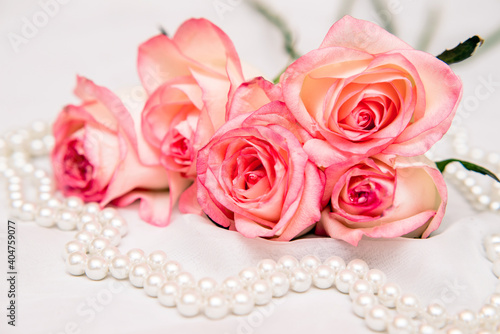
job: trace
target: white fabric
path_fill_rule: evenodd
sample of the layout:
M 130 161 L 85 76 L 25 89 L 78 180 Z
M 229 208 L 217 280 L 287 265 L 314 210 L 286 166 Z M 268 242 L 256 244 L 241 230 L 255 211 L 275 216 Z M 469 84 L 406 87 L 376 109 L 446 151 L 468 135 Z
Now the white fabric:
M 5 131 L 17 126 L 23 126 L 36 119 L 52 119 L 64 104 L 75 101 L 71 94 L 76 72 L 114 90 L 138 84 L 135 63 L 137 45 L 157 32 L 159 24 L 172 34 L 181 22 L 190 17 L 208 17 L 232 38 L 242 59 L 260 69 L 270 78 L 279 72 L 287 62 L 279 33 L 241 1 L 218 0 L 212 1 L 72 1 L 52 8 L 53 17 L 15 53 L 9 41 L 12 33 L 21 34 L 24 18 L 30 21 L 42 11 L 42 5 L 53 1 L 11 1 L 0 2 L 0 130 Z M 96 282 L 66 274 L 61 256 L 62 247 L 75 233 L 41 228 L 34 223 L 17 223 L 17 260 L 18 268 L 17 327 L 6 326 L 7 287 L 4 275 L 0 280 L 0 333 L 9 333 L 362 333 L 369 332 L 362 320 L 353 314 L 349 297 L 332 289 L 325 291 L 315 289 L 303 294 L 292 293 L 244 317 L 229 316 L 219 321 L 210 321 L 202 316 L 191 319 L 182 318 L 176 310 L 162 307 L 156 299 L 147 297 L 142 289 L 133 288 L 128 281 L 118 282 L 111 278 Z M 178 214 L 168 228 L 161 229 L 146 224 L 139 219 L 136 206 L 121 210 L 130 225 L 130 232 L 119 247 L 124 251 L 137 246 L 148 252 L 160 248 L 198 278 L 210 276 L 220 280 L 266 258 L 278 259 L 283 254 L 297 255 L 315 254 L 323 260 L 331 255 L 339 255 L 348 260 L 359 257 L 367 261 L 370 266 L 385 271 L 390 280 L 401 285 L 404 291 L 416 293 L 425 303 L 438 298 L 453 312 L 466 308 L 476 311 L 494 289 L 497 279 L 493 274 L 482 245 L 483 238 L 490 233 L 500 233 L 500 216 L 476 213 L 450 184 L 449 206 L 442 227 L 428 240 L 395 239 L 391 240 L 363 240 L 357 248 L 338 241 L 323 238 L 305 239 L 284 243 L 245 239 L 236 233 L 223 230 L 198 217 Z M 486 37 L 498 28 L 497 14 L 500 10 L 499 1 L 483 0 L 478 2 L 450 1 L 391 1 L 394 14 L 390 16 L 403 39 L 415 46 L 425 25 L 428 9 L 441 8 L 441 19 L 428 51 L 436 54 L 475 34 Z M 458 116 L 472 133 L 470 145 L 498 151 L 497 140 L 500 69 L 497 62 L 499 47 L 493 46 L 454 68 L 464 81 L 464 107 Z M 281 0 L 272 4 L 289 22 L 298 37 L 298 49 L 304 53 L 318 46 L 334 20 L 340 17 L 341 2 L 321 0 L 293 3 Z M 5 193 L 0 196 L 0 267 L 6 272 L 6 222 Z M 355 17 L 379 21 L 369 0 L 358 0 L 351 11 Z M 132 97 L 127 106 L 138 107 Z M 215 7 L 231 9 L 222 14 Z M 441 150 L 443 159 L 451 154 Z

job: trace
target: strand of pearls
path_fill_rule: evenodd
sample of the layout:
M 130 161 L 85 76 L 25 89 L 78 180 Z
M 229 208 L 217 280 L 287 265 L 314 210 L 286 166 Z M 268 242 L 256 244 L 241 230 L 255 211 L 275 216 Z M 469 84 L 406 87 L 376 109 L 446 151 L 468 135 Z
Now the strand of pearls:
M 472 206 L 479 211 L 488 211 L 496 213 L 500 213 L 500 183 L 489 180 L 490 182 L 485 184 L 484 177 L 475 173 L 468 172 L 465 168 L 458 163 L 452 163 L 447 166 L 444 173 L 445 177 L 461 191 L 466 199 L 470 201 Z M 455 155 L 460 159 L 473 162 L 486 167 L 498 175 L 500 172 L 500 154 L 493 152 L 488 153 L 478 148 L 470 148 L 468 144 L 470 139 L 466 130 L 460 128 L 456 130 L 452 139 L 452 145 Z
M 144 289 L 147 295 L 158 298 L 159 303 L 168 307 L 176 307 L 180 314 L 187 317 L 203 314 L 210 319 L 220 319 L 231 313 L 235 315 L 247 315 L 257 306 L 265 305 L 275 298 L 280 298 L 290 292 L 303 293 L 312 288 L 325 289 L 335 288 L 352 299 L 354 313 L 365 320 L 367 327 L 373 331 L 394 334 L 415 333 L 428 334 L 437 333 L 454 334 L 469 333 L 486 334 L 500 331 L 500 284 L 478 312 L 464 310 L 455 315 L 448 314 L 442 304 L 431 304 L 424 307 L 415 295 L 403 292 L 397 284 L 387 281 L 386 275 L 378 269 L 370 269 L 367 263 L 359 258 L 346 263 L 341 257 L 333 256 L 322 262 L 316 256 L 308 255 L 299 260 L 293 256 L 285 255 L 277 260 L 263 259 L 254 267 L 244 269 L 236 275 L 227 278 L 220 284 L 208 277 L 196 280 L 192 274 L 183 270 L 181 264 L 171 259 L 163 251 L 158 250 L 146 255 L 143 250 L 136 248 L 123 254 L 117 247 L 128 231 L 128 223 L 112 208 L 101 209 L 97 203 L 83 203 L 78 197 L 69 197 L 63 200 L 57 198 L 52 180 L 44 170 L 36 168 L 30 161 L 31 157 L 43 156 L 49 152 L 53 143 L 48 124 L 37 122 L 31 126 L 31 131 L 19 130 L 0 138 L 0 174 L 5 177 L 11 216 L 22 221 L 35 221 L 42 227 L 56 227 L 64 231 L 78 230 L 73 239 L 65 244 L 63 252 L 67 272 L 74 276 L 84 275 L 93 280 L 100 280 L 110 276 L 119 280 L 128 279 L 133 286 Z M 488 259 L 493 262 L 493 273 L 500 278 L 500 234 L 488 237 L 484 242 Z M 31 182 L 36 187 L 36 198 L 31 201 L 25 200 L 24 186 Z M 456 176 L 458 170 L 449 172 L 464 183 L 466 178 Z

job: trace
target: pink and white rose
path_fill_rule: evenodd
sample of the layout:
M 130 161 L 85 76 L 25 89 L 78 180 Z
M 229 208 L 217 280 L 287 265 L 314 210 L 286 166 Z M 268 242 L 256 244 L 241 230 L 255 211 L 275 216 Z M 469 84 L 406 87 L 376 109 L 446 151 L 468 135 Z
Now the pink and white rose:
M 374 238 L 391 238 L 401 236 L 406 236 L 427 238 L 430 233 L 438 228 L 443 218 L 447 201 L 447 194 L 446 185 L 442 175 L 433 162 L 422 156 L 408 158 L 379 155 L 371 158 L 367 158 L 353 166 L 343 169 L 331 167 L 325 171 L 327 180 L 323 201 L 326 205 L 316 230 L 318 234 L 328 235 L 333 238 L 340 239 L 356 246 L 363 235 Z
M 161 164 L 168 170 L 179 172 L 183 177 L 194 179 L 196 172 L 195 160 L 198 150 L 207 143 L 212 135 L 225 121 L 227 105 L 235 88 L 244 81 L 239 58 L 231 41 L 225 33 L 206 19 L 190 19 L 182 24 L 172 38 L 160 34 L 139 46 L 138 70 L 143 85 L 150 96 L 142 113 L 142 131 L 146 139 L 159 153 Z
M 324 185 L 324 175 L 308 158 L 302 147 L 300 135 L 300 127 L 282 102 L 274 101 L 253 112 L 240 115 L 230 120 L 218 130 L 209 143 L 199 152 L 197 167 L 197 197 L 203 211 L 218 224 L 239 232 L 247 237 L 264 237 L 287 241 L 312 228 L 320 217 L 321 205 L 320 201 Z
M 91 81 L 79 76 L 74 94 L 81 99 L 81 105 L 67 105 L 58 116 L 53 127 L 53 131 L 55 138 L 55 146 L 52 153 L 52 163 L 55 179 L 59 189 L 67 196 L 77 196 L 86 201 L 97 201 L 103 206 L 113 201 L 120 201 L 121 197 L 130 193 L 135 189 L 165 190 L 168 186 L 166 173 L 163 167 L 144 165 L 139 158 L 138 147 L 142 137 L 137 135 L 133 118 L 118 97 L 106 88 L 96 85 Z M 141 215 L 150 220 L 154 220 L 154 215 L 149 202 L 141 204 Z
M 414 156 L 422 154 L 441 138 L 450 126 L 462 94 L 462 85 L 460 80 L 445 63 L 430 54 L 416 50 L 375 24 L 346 16 L 331 27 L 320 47 L 301 57 L 288 68 L 281 79 L 285 103 L 298 121 L 315 139 L 305 145 L 305 149 L 313 160 L 320 166 L 325 167 L 336 164 L 344 167 L 348 157 L 355 154 L 361 158 L 381 153 L 405 156 Z

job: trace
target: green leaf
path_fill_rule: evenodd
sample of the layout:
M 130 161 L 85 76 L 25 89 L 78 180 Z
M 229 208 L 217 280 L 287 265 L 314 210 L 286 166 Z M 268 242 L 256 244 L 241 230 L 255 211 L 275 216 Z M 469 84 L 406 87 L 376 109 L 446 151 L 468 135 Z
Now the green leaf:
M 476 49 L 482 45 L 484 41 L 481 37 L 476 35 L 459 44 L 451 50 L 447 50 L 436 57 L 449 65 L 460 62 L 472 56 Z
M 448 164 L 454 162 L 458 162 L 465 168 L 470 171 L 476 172 L 482 174 L 482 175 L 486 175 L 494 179 L 495 181 L 500 182 L 500 181 L 496 175 L 492 172 L 485 168 L 481 166 L 476 165 L 476 164 L 456 159 L 448 159 L 442 161 L 436 162 L 436 165 L 440 172 L 443 172 Z
M 168 37 L 168 34 L 166 30 L 163 26 L 159 26 L 160 33 L 163 35 Z

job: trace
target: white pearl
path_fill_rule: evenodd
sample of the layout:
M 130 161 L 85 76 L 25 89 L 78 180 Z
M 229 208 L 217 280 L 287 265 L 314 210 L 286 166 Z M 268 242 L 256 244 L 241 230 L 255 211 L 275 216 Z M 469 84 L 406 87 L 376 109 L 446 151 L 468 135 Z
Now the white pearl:
M 108 226 L 110 226 L 114 227 L 119 230 L 120 234 L 122 237 L 126 235 L 128 231 L 128 225 L 124 218 L 120 216 L 116 216 L 109 221 Z
M 353 310 L 356 315 L 362 318 L 363 318 L 367 315 L 366 314 L 373 306 L 377 305 L 377 300 L 375 296 L 373 294 L 369 293 L 361 293 L 354 299 L 353 304 Z
M 33 173 L 33 178 L 36 180 L 40 180 L 40 179 L 48 177 L 47 172 L 46 174 L 45 170 L 40 169 L 36 169 Z
M 108 239 L 101 237 L 96 237 L 90 242 L 88 250 L 89 254 L 97 254 L 101 252 L 105 248 L 110 246 L 110 243 Z
M 488 245 L 486 246 L 486 250 L 487 258 L 492 262 L 498 259 L 500 259 L 500 243 L 493 243 L 495 244 Z
M 85 269 L 87 260 L 87 255 L 83 252 L 75 252 L 70 254 L 69 254 L 66 260 L 66 268 L 67 272 L 73 275 L 77 276 L 82 275 L 85 273 Z
M 37 209 L 35 220 L 36 220 L 37 224 L 43 227 L 51 227 L 55 225 L 55 221 L 56 213 L 54 209 L 46 206 L 42 206 Z
M 120 252 L 117 247 L 113 246 L 108 246 L 101 250 L 100 254 L 105 258 L 108 263 L 112 261 L 116 256 L 120 255 Z
M 358 279 L 350 286 L 349 293 L 351 300 L 354 300 L 359 294 L 364 293 L 373 293 L 373 289 L 371 283 L 363 279 Z
M 94 237 L 94 235 L 86 231 L 78 231 L 75 236 L 75 240 L 79 241 L 88 246 L 93 239 Z
M 101 228 L 97 226 L 97 225 L 101 226 L 100 225 L 96 217 L 92 214 L 85 213 L 81 213 L 79 216 L 77 223 L 77 228 L 78 230 L 82 230 L 84 224 L 92 222 L 93 223 L 98 224 L 93 226 L 96 228 L 93 230 L 92 234 L 96 234 L 96 235 L 100 233 Z
M 430 324 L 434 326 L 439 329 L 444 327 L 446 325 L 447 321 L 447 315 L 446 310 L 443 305 L 442 305 L 438 303 L 433 303 L 428 305 L 425 311 L 422 315 L 423 318 Z
M 332 268 L 336 274 L 342 270 L 347 268 L 344 260 L 341 258 L 337 256 L 332 256 L 330 257 L 324 261 L 324 264 Z
M 413 334 L 413 327 L 411 321 L 406 317 L 402 315 L 397 315 L 389 322 L 387 330 L 388 329 L 388 334 Z
M 30 154 L 34 156 L 41 156 L 45 154 L 46 152 L 46 148 L 44 144 L 43 140 L 39 139 L 34 139 L 29 142 L 29 147 L 28 149 Z
M 199 290 L 201 294 L 205 297 L 210 295 L 216 292 L 217 290 L 217 283 L 214 279 L 209 277 L 205 277 L 205 278 L 200 279 L 197 284 Z
M 87 262 L 85 270 L 87 277 L 93 280 L 99 280 L 103 279 L 107 276 L 108 270 L 108 265 L 106 259 L 99 255 L 93 255 L 87 258 Z
M 235 277 L 227 277 L 222 283 L 220 288 L 222 293 L 223 293 L 227 296 L 231 296 L 232 295 L 237 291 L 241 290 L 244 287 L 242 283 L 239 278 Z
M 56 223 L 59 229 L 63 230 L 64 231 L 68 231 L 76 229 L 76 226 L 78 218 L 77 214 L 73 211 L 61 210 L 56 215 Z
M 94 202 L 89 202 L 84 205 L 82 209 L 82 214 L 85 214 L 98 215 L 101 210 L 100 211 L 100 206 L 98 203 Z
M 8 200 L 10 201 L 23 200 L 24 197 L 22 192 L 10 192 L 8 195 Z
M 500 278 L 500 259 L 498 259 L 493 262 L 493 272 L 495 275 L 495 276 Z
M 102 229 L 101 234 L 101 236 L 109 240 L 111 245 L 115 246 L 119 245 L 120 241 L 121 238 L 120 233 L 116 228 L 110 226 L 106 226 Z
M 166 280 L 164 276 L 160 273 L 156 272 L 154 272 L 147 276 L 147 277 L 144 282 L 144 289 L 147 295 L 151 296 L 152 297 L 157 297 L 159 292 L 160 287 L 164 284 Z
M 21 208 L 21 213 L 19 218 L 24 221 L 34 221 L 37 208 L 35 204 L 27 202 L 23 204 L 23 206 Z
M 500 155 L 496 153 L 489 153 L 486 158 L 487 162 L 494 165 L 500 163 Z
M 141 288 L 143 287 L 145 278 L 151 273 L 151 268 L 145 263 L 139 263 L 131 266 L 131 268 L 129 272 L 129 279 L 132 285 L 136 287 Z
M 420 309 L 420 303 L 418 297 L 412 294 L 403 294 L 397 299 L 396 304 L 396 308 L 398 312 L 402 314 L 411 318 L 415 318 L 419 313 Z
M 175 282 L 167 282 L 162 285 L 158 291 L 158 296 L 157 296 L 159 301 L 163 306 L 172 307 L 176 306 L 176 301 L 179 295 L 180 288 L 178 286 Z
M 60 200 L 56 198 L 50 198 L 45 204 L 46 206 L 54 209 L 58 209 L 62 208 L 62 204 Z
M 29 176 L 33 174 L 35 170 L 34 164 L 28 163 L 21 168 L 21 174 L 25 176 Z
M 312 278 L 314 286 L 321 289 L 326 289 L 331 288 L 335 281 L 335 271 L 330 267 L 326 265 L 319 265 L 314 271 Z
M 292 272 L 292 270 L 298 267 L 299 265 L 299 261 L 294 257 L 289 255 L 285 255 L 280 258 L 277 263 L 277 269 L 283 272 L 288 275 Z
M 264 259 L 259 262 L 257 266 L 257 271 L 258 269 L 261 278 L 267 278 L 277 270 L 277 265 L 275 261 L 271 259 Z
M 477 196 L 481 195 L 483 192 L 483 188 L 481 187 L 482 186 L 476 185 L 472 187 L 471 186 L 470 191 L 472 195 Z
M 387 307 L 393 308 L 396 306 L 396 302 L 399 297 L 401 294 L 401 289 L 397 284 L 391 283 L 387 283 L 380 287 L 380 288 L 378 292 L 378 298 L 381 304 L 382 304 Z
M 290 275 L 290 287 L 294 292 L 298 292 L 300 293 L 309 290 L 312 284 L 312 277 L 310 273 L 304 269 L 302 268 L 298 267 L 294 269 L 293 269 Z
M 21 214 L 22 206 L 24 205 L 24 201 L 20 199 L 16 200 L 10 201 L 9 206 L 9 214 L 14 218 L 19 218 L 19 217 Z
M 89 221 L 85 223 L 84 223 L 81 230 L 83 231 L 87 231 L 95 236 L 101 235 L 100 234 L 102 230 L 102 225 L 95 221 Z
M 99 212 L 98 217 L 99 221 L 103 224 L 106 224 L 110 222 L 111 220 L 112 219 L 117 216 L 117 212 L 116 209 L 108 207 Z
M 487 303 L 500 310 L 500 293 L 495 293 L 491 295 L 488 300 Z
M 233 314 L 238 315 L 245 315 L 250 313 L 253 309 L 255 304 L 253 295 L 249 291 L 245 290 L 239 290 L 232 295 L 230 302 L 230 306 Z
M 254 297 L 254 301 L 256 305 L 265 305 L 269 303 L 271 301 L 272 297 L 272 289 L 270 285 L 266 280 L 261 279 L 256 281 L 250 287 Z
M 82 211 L 84 204 L 83 200 L 75 196 L 69 196 L 71 197 L 67 197 L 64 204 L 67 209 L 74 212 L 79 213 Z
M 63 259 L 66 260 L 69 255 L 70 254 L 76 252 L 81 252 L 85 253 L 86 251 L 86 246 L 82 243 L 76 240 L 71 240 L 65 244 L 62 255 L 63 255 Z
M 335 284 L 336 288 L 341 292 L 344 293 L 348 293 L 351 285 L 355 282 L 357 278 L 357 274 L 355 273 L 351 270 L 347 269 L 343 269 L 336 275 Z
M 199 292 L 193 289 L 185 291 L 181 294 L 177 301 L 177 309 L 182 316 L 189 317 L 193 317 L 199 314 L 201 309 L 202 303 L 202 298 Z
M 131 267 L 130 260 L 127 255 L 116 255 L 111 261 L 109 267 L 112 276 L 117 279 L 124 279 L 129 277 L 130 267 Z
M 491 234 L 493 235 L 488 235 L 484 240 L 484 246 L 487 247 L 488 247 L 494 244 L 500 244 L 500 234 Z
M 44 193 L 39 193 L 37 198 L 39 203 L 44 203 L 50 200 L 53 196 L 53 194 L 52 193 L 48 193 L 42 192 Z
M 52 196 L 52 195 L 54 192 L 54 188 L 52 185 L 42 184 L 44 185 L 39 185 L 37 189 L 38 194 L 47 194 Z M 68 210 L 75 211 L 71 209 L 70 209 Z
M 478 313 L 478 320 L 484 325 L 491 327 L 496 324 L 499 323 L 500 317 L 500 315 L 497 309 L 494 306 L 487 304 L 482 307 Z
M 150 253 L 146 260 L 149 266 L 154 270 L 160 270 L 162 267 L 167 261 L 167 256 L 165 252 L 160 250 L 157 250 Z M 113 228 L 116 232 L 119 237 L 119 233 L 117 229 Z
M 42 137 L 50 132 L 50 125 L 47 123 L 43 121 L 38 120 L 31 123 L 29 129 L 30 134 L 32 138 L 38 138 Z
M 214 293 L 213 295 L 209 296 L 206 300 L 204 311 L 205 315 L 210 319 L 219 319 L 223 318 L 228 314 L 229 310 L 229 304 L 226 298 L 222 294 L 218 293 Z
M 42 138 L 42 142 L 43 140 L 45 146 L 45 150 L 48 152 L 52 151 L 53 148 L 55 144 L 55 140 L 54 136 L 50 135 L 46 135 Z
M 276 272 L 272 274 L 271 274 L 268 279 L 271 285 L 273 296 L 278 298 L 283 296 L 287 294 L 290 288 L 290 282 L 287 276 L 287 275 L 282 272 Z
M 322 264 L 318 257 L 317 257 L 313 255 L 307 255 L 302 258 L 300 262 L 300 266 L 308 272 L 312 274 L 317 267 Z
M 376 305 L 367 312 L 365 316 L 365 321 L 368 327 L 373 331 L 382 332 L 386 330 L 390 316 L 388 310 L 384 306 L 380 305 Z
M 17 175 L 15 170 L 11 168 L 7 168 L 9 169 L 4 170 L 3 174 L 6 179 L 8 179 L 12 177 Z
M 184 289 L 185 288 L 190 288 L 195 287 L 196 283 L 195 279 L 194 279 L 193 275 L 187 272 L 181 272 L 176 276 L 175 280 L 179 287 Z
M 437 332 L 436 328 L 429 324 L 424 324 L 426 323 L 422 324 L 417 328 L 417 334 L 437 334 Z
M 12 175 L 14 176 L 9 177 L 7 180 L 9 184 L 22 184 L 23 182 L 22 178 L 21 177 L 17 175 Z
M 479 161 L 484 158 L 485 154 L 484 151 L 478 148 L 473 148 L 469 153 L 470 158 L 475 161 Z
M 371 269 L 365 274 L 364 279 L 365 279 L 372 284 L 373 292 L 377 293 L 379 289 L 382 285 L 386 283 L 387 279 L 385 273 L 380 270 L 376 269 Z
M 241 271 L 240 270 L 239 276 L 240 280 L 244 285 L 245 286 L 250 286 L 256 281 L 260 278 L 259 272 L 258 272 L 256 268 L 247 268 Z
M 478 325 L 478 321 L 475 312 L 468 310 L 463 310 L 457 314 L 455 321 L 455 325 L 460 328 L 462 328 L 466 330 L 473 330 Z
M 13 183 L 15 184 L 9 184 L 7 187 L 8 192 L 13 193 L 21 193 L 21 198 L 22 196 L 22 186 L 21 184 L 17 184 Z
M 363 278 L 365 274 L 369 271 L 369 267 L 367 263 L 364 261 L 360 259 L 355 259 L 350 261 L 347 265 L 347 269 L 352 270 L 359 278 Z
M 182 267 L 177 261 L 173 261 L 171 260 L 166 262 L 163 266 L 162 270 L 165 276 L 168 280 L 172 280 L 173 279 L 182 271 Z

